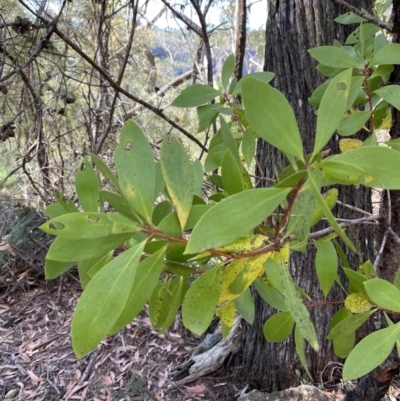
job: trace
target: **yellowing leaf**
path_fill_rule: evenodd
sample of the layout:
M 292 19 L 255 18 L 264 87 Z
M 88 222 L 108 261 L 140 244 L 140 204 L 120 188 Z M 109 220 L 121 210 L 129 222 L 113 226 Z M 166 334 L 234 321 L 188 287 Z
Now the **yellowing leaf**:
M 255 235 L 251 235 L 240 238 L 222 247 L 216 248 L 217 250 L 228 253 L 235 254 L 246 253 L 254 251 L 260 248 L 268 243 L 268 238 L 263 235 L 257 234 Z
M 345 301 L 345 305 L 346 309 L 355 314 L 365 312 L 371 309 L 372 305 L 371 304 L 364 294 L 360 293 L 353 293 L 348 295 Z
M 219 308 L 217 313 L 220 318 L 220 319 L 226 326 L 230 328 L 233 325 L 235 316 L 235 306 L 234 302 L 228 302 L 230 303 L 226 304 Z
M 341 139 L 339 142 L 339 147 L 342 153 L 346 152 L 350 150 L 356 149 L 362 146 L 363 145 L 363 141 L 356 139 Z

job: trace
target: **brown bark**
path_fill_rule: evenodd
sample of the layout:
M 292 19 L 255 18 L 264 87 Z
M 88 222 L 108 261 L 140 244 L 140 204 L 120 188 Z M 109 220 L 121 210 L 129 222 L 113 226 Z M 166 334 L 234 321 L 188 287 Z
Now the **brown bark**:
M 269 10 L 266 31 L 265 64 L 263 70 L 275 72 L 274 86 L 286 96 L 294 110 L 302 136 L 306 154 L 313 149 L 316 123 L 315 108 L 308 104 L 308 99 L 314 89 L 320 85 L 325 79 L 315 70 L 316 64 L 306 50 L 323 45 L 332 45 L 334 38 L 343 43 L 350 32 L 358 26 L 337 25 L 333 19 L 346 11 L 331 1 L 309 0 L 268 0 Z M 262 327 L 266 319 L 276 312 L 256 296 L 256 317 L 254 325 L 245 327 L 243 350 L 244 373 L 249 383 L 269 391 L 276 390 L 299 384 L 301 379 L 309 380 L 300 364 L 295 350 L 293 338 L 289 338 L 283 342 L 271 344 L 266 342 L 263 336 Z M 331 379 L 332 370 L 327 364 L 335 359 L 330 343 L 325 340 L 331 319 L 337 308 L 327 306 L 311 309 L 311 317 L 317 329 L 321 350 L 317 353 L 306 347 L 308 366 L 315 382 L 325 381 Z M 314 264 L 315 254 L 313 246 L 309 246 L 304 253 L 293 252 L 291 258 L 291 269 L 294 279 L 311 297 L 314 301 L 322 301 L 323 297 L 318 287 Z M 360 251 L 360 255 L 347 255 L 353 268 L 357 268 L 361 262 L 373 257 L 373 233 L 369 226 L 353 228 L 347 231 Z M 274 165 L 280 171 L 286 162 L 282 154 L 261 140 L 258 145 L 257 155 L 266 177 L 274 177 Z M 362 188 L 349 187 L 340 189 L 341 199 L 345 202 L 368 210 L 371 206 L 370 191 Z M 348 3 L 370 10 L 373 0 L 353 0 Z M 336 285 L 327 299 L 344 299 L 342 292 Z M 350 212 L 336 211 L 349 217 Z

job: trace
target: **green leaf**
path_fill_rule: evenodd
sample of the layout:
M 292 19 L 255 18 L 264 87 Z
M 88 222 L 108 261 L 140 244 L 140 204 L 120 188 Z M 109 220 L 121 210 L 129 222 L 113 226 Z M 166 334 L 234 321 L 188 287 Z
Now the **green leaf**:
M 135 274 L 135 267 L 139 261 L 144 246 L 144 242 L 121 254 L 97 273 L 89 283 L 79 300 L 72 319 L 72 343 L 75 354 L 79 359 L 95 348 L 111 329 L 120 315 L 129 297 Z
M 132 236 L 131 232 L 130 233 L 118 234 L 97 238 L 93 238 L 85 239 L 84 244 L 82 239 L 70 239 L 58 237 L 51 245 L 46 256 L 47 259 L 65 262 L 78 261 L 88 259 L 97 256 L 101 256 L 122 244 Z
M 394 312 L 400 312 L 400 290 L 398 289 L 392 284 L 385 280 L 381 279 L 372 279 L 364 282 L 364 286 L 369 297 L 376 305 L 380 307 L 388 310 Z
M 55 218 L 60 216 L 66 213 L 66 211 L 63 206 L 59 203 L 54 203 L 49 205 L 44 209 L 44 213 L 51 218 Z
M 271 72 L 256 72 L 245 76 L 266 83 L 268 83 L 274 78 L 275 74 Z M 241 94 L 242 90 L 242 86 L 243 80 L 242 78 L 236 85 L 232 95 L 237 95 Z
M 84 260 L 78 262 L 78 268 L 79 278 L 82 288 L 85 289 L 92 278 L 88 275 L 88 273 L 103 257 L 102 256 L 98 256 L 93 258 Z
M 131 233 L 135 233 L 139 231 L 141 227 L 136 223 L 125 217 L 116 213 L 68 213 L 48 221 L 38 228 L 48 233 L 68 239 L 87 239 L 96 238 L 113 235 L 114 234 Z
M 351 84 L 349 94 L 347 99 L 346 110 L 350 109 L 352 106 L 361 103 L 363 103 L 363 101 L 368 99 L 364 91 L 361 89 L 365 78 L 362 76 L 352 76 L 351 79 Z
M 253 324 L 255 316 L 255 307 L 251 292 L 249 288 L 247 288 L 239 297 L 235 299 L 235 305 L 238 312 L 243 318 L 244 320 L 250 324 Z
M 151 223 L 152 208 L 155 189 L 155 166 L 152 149 L 147 139 L 137 124 L 130 120 L 126 122 L 121 131 L 119 145 L 115 151 L 115 163 L 119 182 L 122 194 L 131 207 L 137 212 L 149 223 Z
M 329 240 L 328 242 L 316 243 L 315 244 L 317 248 L 315 263 L 316 265 L 316 271 L 320 286 L 325 298 L 326 298 L 332 287 L 334 283 L 337 276 L 338 260 L 337 254 L 334 245 Z
M 368 177 L 365 170 L 353 164 L 328 160 L 323 160 L 319 165 L 322 171 L 322 178 L 326 180 L 336 184 L 347 185 L 352 185 L 364 183 Z
M 116 333 L 126 325 L 130 323 L 141 311 L 150 297 L 156 285 L 164 265 L 164 259 L 166 248 L 165 246 L 138 264 L 135 269 L 135 274 L 133 284 L 131 288 L 129 297 L 115 324 L 111 329 L 108 334 L 111 335 Z
M 153 224 L 157 226 L 165 217 L 171 213 L 172 213 L 173 208 L 172 203 L 168 200 L 164 200 L 156 205 L 153 210 L 152 219 Z
M 309 168 L 309 178 L 311 186 L 314 191 L 314 195 L 318 203 L 321 207 L 323 212 L 331 226 L 334 230 L 342 239 L 349 248 L 355 252 L 357 252 L 354 246 L 346 235 L 342 228 L 341 228 L 337 222 L 324 198 L 322 196 L 320 192 L 320 187 L 318 184 L 319 179 L 318 174 L 321 173 L 317 170 L 311 171 Z
M 349 281 L 349 287 L 348 292 L 351 293 L 361 293 L 366 294 L 366 291 L 363 283 L 367 280 L 364 276 L 357 272 L 348 268 L 343 268 L 343 270 L 346 276 Z
M 354 334 L 358 328 L 360 328 L 369 318 L 371 316 L 376 312 L 376 308 L 368 311 L 356 314 L 352 314 L 348 312 L 346 316 L 332 328 L 327 336 L 327 339 L 334 340 L 342 338 L 346 338 L 352 334 Z M 347 310 L 343 308 L 343 310 Z
M 269 85 L 248 77 L 243 78 L 242 93 L 247 119 L 252 127 L 258 135 L 284 153 L 298 158 L 304 160 L 302 143 L 295 116 L 291 107 L 287 100 L 280 92 Z
M 257 136 L 254 131 L 251 127 L 247 127 L 243 135 L 241 146 L 242 146 L 242 152 L 246 162 L 247 166 L 249 167 L 253 161 L 256 149 L 256 142 Z
M 338 198 L 338 189 L 336 188 L 331 188 L 331 189 L 327 191 L 328 192 L 322 195 L 324 199 L 325 203 L 330 210 L 336 205 Z M 322 209 L 321 204 L 317 204 L 315 208 L 314 212 L 311 218 L 308 223 L 309 227 L 312 227 L 320 221 L 324 216 L 323 210 Z
M 192 164 L 193 168 L 194 176 L 194 194 L 200 196 L 201 196 L 202 189 L 203 185 L 204 175 L 203 167 L 201 161 L 196 159 Z
M 304 185 L 294 203 L 292 210 L 290 214 L 289 220 L 286 231 L 284 237 L 285 238 L 289 237 L 293 233 L 298 241 L 303 241 L 307 239 L 310 231 L 308 226 L 309 221 L 312 217 L 316 207 L 316 202 L 313 193 L 308 184 Z
M 237 144 L 228 125 L 225 120 L 221 115 L 220 118 L 221 130 L 220 130 L 225 147 L 229 149 L 234 157 L 239 167 L 242 167 Z
M 279 205 L 291 189 L 271 188 L 261 188 L 244 191 L 222 200 L 207 211 L 201 218 L 193 230 L 187 245 L 186 254 L 203 252 L 208 249 L 220 247 L 248 234 L 248 232 L 259 224 Z
M 78 207 L 74 204 L 74 202 L 69 199 L 62 193 L 56 190 L 55 191 L 55 195 L 59 204 L 63 207 L 66 213 L 70 213 L 79 212 L 79 211 Z
M 367 122 L 371 115 L 371 111 L 357 111 L 357 112 L 349 115 L 344 118 L 341 122 L 338 128 L 339 135 L 347 137 L 353 135 L 359 131 Z
M 312 57 L 316 59 L 320 63 L 327 66 L 335 68 L 350 68 L 355 67 L 359 65 L 359 61 L 350 56 L 347 52 L 342 49 L 335 46 L 322 46 L 312 49 L 308 50 Z
M 376 33 L 380 32 L 381 28 L 371 23 L 366 23 L 362 24 L 362 36 L 360 32 L 360 27 L 356 28 L 348 37 L 346 40 L 345 44 L 348 45 L 356 44 L 361 42 L 365 44 L 365 42 L 369 39 L 373 39 Z
M 100 191 L 100 196 L 104 201 L 108 202 L 110 206 L 123 215 L 133 220 L 138 222 L 139 218 L 137 214 L 133 211 L 124 197 L 120 195 L 111 192 L 105 191 Z
M 272 286 L 277 289 L 280 293 L 283 293 L 283 289 L 281 273 L 281 265 L 273 257 L 267 259 L 267 260 L 264 264 L 264 269 L 267 275 L 267 279 L 271 282 Z M 279 253 L 278 256 L 280 262 L 280 258 Z
M 92 267 L 87 273 L 87 275 L 91 278 L 92 278 L 105 266 L 112 260 L 113 256 L 113 251 L 111 251 L 106 254 L 95 264 Z
M 374 91 L 373 93 L 379 96 L 387 102 L 399 110 L 400 108 L 400 85 L 388 85 Z M 400 44 L 397 45 L 400 46 Z
M 233 54 L 230 54 L 226 59 L 223 65 L 222 70 L 221 77 L 222 85 L 224 89 L 227 88 L 230 79 L 234 71 L 235 65 L 235 58 Z
M 369 66 L 379 65 L 392 64 L 400 64 L 400 44 L 396 43 L 391 43 L 386 45 L 376 52 L 369 63 Z
M 381 364 L 390 354 L 400 332 L 400 323 L 375 332 L 366 337 L 357 344 L 348 357 L 344 365 L 343 374 L 343 380 L 354 380 L 368 373 Z
M 288 337 L 292 331 L 294 326 L 294 320 L 289 312 L 279 312 L 279 313 L 272 315 L 265 323 L 263 327 L 263 332 L 265 339 L 269 342 L 278 342 L 282 341 Z
M 257 278 L 254 283 L 256 289 L 259 294 L 264 301 L 269 305 L 278 310 L 283 312 L 287 311 L 287 307 L 284 300 L 282 295 L 278 291 L 278 290 L 270 286 L 261 278 Z
M 307 363 L 305 355 L 304 342 L 304 338 L 302 334 L 297 325 L 296 324 L 295 331 L 295 342 L 296 350 L 302 365 L 312 382 L 314 380 L 313 379 L 311 375 L 307 366 Z
M 99 180 L 97 175 L 94 169 L 89 161 L 85 158 L 81 163 L 77 171 L 75 179 L 75 184 L 78 197 L 80 203 L 85 212 L 97 212 L 99 208 L 99 193 L 100 189 Z
M 400 171 L 400 159 L 396 150 L 390 148 L 378 146 L 369 146 L 367 147 L 362 147 L 337 155 L 325 159 L 337 162 L 349 163 L 358 167 L 366 171 L 366 176 L 362 183 L 363 185 L 375 188 L 396 189 L 400 189 L 400 174 L 393 174 L 393 171 Z M 379 163 L 373 163 L 370 161 L 379 161 Z
M 46 280 L 49 280 L 54 279 L 60 276 L 64 273 L 71 269 L 75 264 L 76 266 L 76 262 L 60 262 L 62 261 L 47 259 L 46 257 L 45 266 L 45 276 Z
M 292 279 L 287 265 L 284 262 L 281 267 L 282 282 L 284 290 L 284 296 L 285 302 L 291 315 L 304 338 L 307 340 L 312 348 L 317 351 L 319 346 L 315 328 L 310 320 L 309 312 L 303 302 L 301 297 L 298 292 L 297 288 Z
M 367 21 L 366 19 L 355 14 L 351 12 L 347 12 L 347 13 L 341 15 L 334 19 L 335 22 L 345 25 L 352 24 L 356 24 Z
M 393 284 L 396 288 L 400 290 L 400 269 L 398 269 L 395 276 L 393 283 Z
M 185 295 L 182 306 L 182 318 L 184 326 L 196 334 L 201 335 L 206 331 L 212 320 L 215 312 L 219 296 L 221 284 L 220 279 L 220 266 L 216 265 L 193 282 Z
M 233 155 L 229 148 L 225 152 L 224 156 L 222 160 L 221 171 L 223 186 L 226 192 L 230 195 L 243 191 L 243 184 L 242 173 Z
M 220 92 L 208 85 L 198 84 L 194 84 L 184 89 L 176 99 L 172 102 L 172 106 L 183 108 L 195 107 L 200 106 L 212 100 L 221 94 Z
M 178 216 L 176 212 L 173 212 L 168 215 L 161 221 L 157 227 L 158 230 L 170 236 L 178 238 L 182 237 L 182 230 Z
M 185 231 L 190 230 L 192 230 L 196 225 L 200 219 L 212 206 L 210 205 L 193 205 L 191 209 L 189 216 L 184 229 Z
M 207 130 L 216 119 L 219 113 L 215 110 L 215 106 L 216 105 L 212 104 L 210 105 L 206 105 L 197 107 L 197 113 L 199 124 L 197 131 L 199 133 L 204 131 Z
M 334 78 L 332 80 L 324 94 L 318 113 L 316 135 L 315 144 L 313 154 L 317 154 L 327 143 L 339 125 L 346 110 L 346 106 L 351 84 L 352 69 L 348 69 L 339 74 Z
M 204 168 L 206 172 L 210 172 L 214 170 L 219 168 L 221 165 L 223 156 L 224 156 L 226 148 L 225 144 L 221 143 L 210 149 L 205 160 Z
M 120 192 L 119 184 L 117 179 L 108 166 L 96 155 L 90 152 L 90 156 L 92 160 L 95 164 L 99 171 L 101 172 L 105 179 L 112 183 L 112 184 L 117 191 Z
M 165 138 L 161 146 L 160 160 L 163 176 L 167 187 L 168 193 L 175 207 L 180 223 L 182 229 L 184 228 L 191 209 L 193 196 L 194 196 L 194 182 L 195 178 L 193 166 L 179 141 L 174 138 L 169 142 L 169 138 Z

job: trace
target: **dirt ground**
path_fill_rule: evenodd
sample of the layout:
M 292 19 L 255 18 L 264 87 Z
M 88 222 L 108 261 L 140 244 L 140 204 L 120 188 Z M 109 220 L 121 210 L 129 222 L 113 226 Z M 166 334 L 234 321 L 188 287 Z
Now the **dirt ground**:
M 171 378 L 177 367 L 188 359 L 191 353 L 201 340 L 183 328 L 177 320 L 167 333 L 160 335 L 152 329 L 145 312 L 118 334 L 103 341 L 96 350 L 80 360 L 76 359 L 71 347 L 70 330 L 72 314 L 81 291 L 79 283 L 74 275 L 67 273 L 62 286 L 62 304 L 58 305 L 59 280 L 47 282 L 42 278 L 23 274 L 8 285 L 3 281 L 0 286 L 0 400 L 29 401 L 81 400 L 86 401 L 157 401 L 234 400 L 245 386 L 240 379 L 240 367 L 234 367 L 228 363 L 210 377 L 204 377 L 186 385 L 177 386 Z

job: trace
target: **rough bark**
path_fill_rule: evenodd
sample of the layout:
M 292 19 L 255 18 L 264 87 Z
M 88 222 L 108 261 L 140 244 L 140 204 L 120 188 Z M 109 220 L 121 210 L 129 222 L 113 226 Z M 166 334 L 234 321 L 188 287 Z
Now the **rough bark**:
M 346 11 L 331 1 L 309 0 L 268 0 L 269 10 L 266 31 L 265 61 L 264 70 L 276 73 L 273 85 L 286 96 L 294 110 L 304 142 L 305 152 L 310 153 L 313 147 L 316 123 L 315 108 L 308 104 L 308 99 L 314 89 L 322 83 L 324 79 L 315 69 L 316 63 L 307 52 L 308 49 L 324 45 L 332 45 L 334 38 L 343 43 L 348 35 L 356 26 L 343 26 L 335 23 L 334 18 Z M 254 325 L 245 327 L 243 350 L 244 373 L 249 383 L 270 391 L 278 390 L 299 384 L 301 379 L 307 379 L 296 355 L 293 338 L 289 338 L 285 342 L 271 344 L 266 342 L 263 336 L 262 327 L 266 319 L 276 311 L 266 305 L 256 296 L 256 317 Z M 308 348 L 306 350 L 310 372 L 316 382 L 332 380 L 332 369 L 327 365 L 335 359 L 330 344 L 325 339 L 331 319 L 337 308 L 327 306 L 311 309 L 311 316 L 318 332 L 321 349 L 318 354 Z M 294 278 L 315 302 L 324 299 L 318 288 L 314 264 L 314 249 L 310 245 L 304 253 L 294 252 L 291 257 L 291 269 Z M 373 233 L 369 226 L 351 228 L 347 231 L 360 251 L 360 255 L 348 255 L 353 268 L 357 268 L 361 262 L 373 257 Z M 274 177 L 274 165 L 280 170 L 286 163 L 282 154 L 261 140 L 258 145 L 257 156 L 264 171 L 264 177 Z M 371 206 L 370 190 L 350 188 L 340 190 L 342 201 L 368 210 Z M 359 8 L 371 9 L 373 0 L 348 1 Z M 343 298 L 343 293 L 336 286 L 327 299 Z M 350 217 L 350 212 L 336 211 Z

